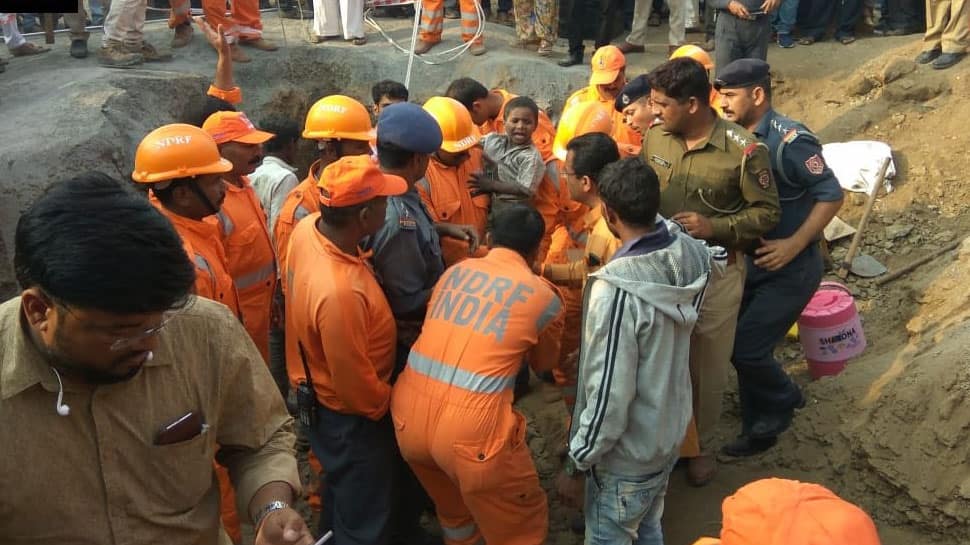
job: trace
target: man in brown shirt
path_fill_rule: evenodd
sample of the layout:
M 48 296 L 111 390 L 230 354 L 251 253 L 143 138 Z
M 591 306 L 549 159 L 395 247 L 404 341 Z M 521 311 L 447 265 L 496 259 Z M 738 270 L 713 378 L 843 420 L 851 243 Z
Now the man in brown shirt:
M 219 489 L 213 474 L 214 459 L 229 469 L 239 513 L 248 515 L 256 527 L 256 545 L 310 545 L 313 541 L 300 515 L 288 506 L 300 488 L 293 446 L 292 421 L 260 356 L 237 318 L 223 305 L 191 295 L 195 272 L 172 225 L 143 197 L 102 173 L 89 173 L 57 185 L 22 215 L 16 231 L 15 267 L 22 294 L 0 305 L 0 458 L 0 533 L 4 544 L 65 543 L 90 545 L 155 543 L 197 545 L 230 543 L 219 525 Z

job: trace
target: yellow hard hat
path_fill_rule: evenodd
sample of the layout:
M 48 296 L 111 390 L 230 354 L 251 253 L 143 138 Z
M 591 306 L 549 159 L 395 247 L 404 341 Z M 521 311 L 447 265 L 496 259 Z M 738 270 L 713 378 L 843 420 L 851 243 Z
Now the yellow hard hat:
M 566 146 L 574 138 L 586 134 L 597 132 L 608 134 L 612 133 L 613 125 L 611 114 L 605 106 L 597 101 L 584 101 L 568 108 L 564 113 L 559 123 L 553 144 L 553 156 L 564 162 L 567 154 Z
M 714 67 L 714 63 L 709 54 L 699 46 L 689 44 L 681 46 L 672 53 L 669 59 L 672 60 L 677 58 L 688 57 L 693 59 L 703 65 L 706 70 L 712 70 Z
M 441 129 L 442 135 L 441 149 L 450 153 L 459 153 L 467 150 L 478 144 L 480 137 L 469 112 L 461 103 L 454 99 L 440 96 L 431 98 L 422 106 L 437 122 Z
M 365 106 L 355 99 L 341 95 L 332 95 L 320 99 L 312 105 L 306 117 L 305 128 L 302 134 L 303 138 L 316 140 L 331 139 L 338 139 L 355 140 L 368 142 L 374 138 L 375 133 L 372 126 L 370 116 Z
M 131 176 L 134 181 L 140 183 L 155 183 L 200 175 L 229 172 L 233 168 L 232 163 L 221 157 L 218 147 L 213 137 L 199 127 L 186 124 L 169 124 L 156 129 L 145 136 L 136 149 L 134 169 Z

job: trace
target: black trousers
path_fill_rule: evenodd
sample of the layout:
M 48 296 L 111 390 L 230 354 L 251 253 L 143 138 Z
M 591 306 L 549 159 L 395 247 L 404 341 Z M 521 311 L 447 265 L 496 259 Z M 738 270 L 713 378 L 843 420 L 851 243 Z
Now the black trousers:
M 774 349 L 784 338 L 787 332 L 796 321 L 816 290 L 823 275 L 824 266 L 817 245 L 813 244 L 784 268 L 776 272 L 769 272 L 754 266 L 748 257 L 747 274 L 739 315 L 732 361 L 737 372 L 742 411 L 743 433 L 747 435 L 759 420 L 766 420 L 779 415 L 789 416 L 801 398 L 800 390 L 774 357 Z M 769 426 L 767 436 L 777 435 Z
M 397 514 L 395 509 L 399 490 L 398 452 L 391 418 L 389 414 L 377 422 L 362 416 L 341 414 L 318 404 L 316 412 L 316 424 L 308 433 L 311 447 L 323 466 L 325 486 L 320 524 L 320 533 L 333 529 L 335 545 L 390 545 Z
M 595 48 L 607 45 L 623 32 L 623 26 L 624 0 L 561 0 L 560 11 L 562 19 L 561 34 L 568 38 L 570 54 L 581 54 L 584 50 L 583 39 L 593 39 Z
M 836 39 L 855 35 L 855 30 L 862 15 L 863 7 L 863 0 L 800 0 L 798 12 L 797 25 L 801 31 L 801 35 L 819 40 L 823 39 L 830 24 L 834 21 L 834 35 Z
M 924 2 L 912 0 L 888 0 L 887 12 L 886 17 L 888 27 L 892 29 L 903 29 L 910 30 L 925 31 L 926 26 L 925 17 L 926 14 Z

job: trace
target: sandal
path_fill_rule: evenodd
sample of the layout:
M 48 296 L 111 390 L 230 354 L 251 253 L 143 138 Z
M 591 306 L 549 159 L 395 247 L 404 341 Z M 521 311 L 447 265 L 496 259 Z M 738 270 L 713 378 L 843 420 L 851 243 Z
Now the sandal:
M 30 42 L 26 42 L 17 48 L 10 49 L 10 53 L 15 57 L 29 56 L 48 52 L 52 49 L 45 47 L 39 47 Z
M 847 36 L 840 38 L 840 42 L 844 45 L 848 45 L 856 41 L 856 38 L 853 36 Z
M 553 44 L 545 40 L 541 40 L 539 46 L 537 50 L 538 55 L 543 56 L 549 56 L 552 52 L 553 48 Z
M 817 40 L 813 37 L 807 36 L 805 37 L 801 37 L 798 41 L 799 45 L 807 46 L 810 45 L 814 44 Z
M 366 44 L 367 42 L 367 38 L 365 37 L 357 37 L 350 40 L 355 46 L 362 46 Z

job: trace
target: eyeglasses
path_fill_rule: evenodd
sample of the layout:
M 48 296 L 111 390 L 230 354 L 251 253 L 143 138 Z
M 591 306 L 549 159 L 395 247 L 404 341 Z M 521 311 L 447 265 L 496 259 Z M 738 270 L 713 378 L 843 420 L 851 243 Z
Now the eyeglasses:
M 109 350 L 114 352 L 119 351 L 136 344 L 146 339 L 158 335 L 170 323 L 173 318 L 184 310 L 184 309 L 166 311 L 162 315 L 162 319 L 158 325 L 131 336 L 125 337 L 117 337 L 109 344 Z M 65 304 L 45 294 L 52 304 L 62 308 L 81 323 L 85 321 L 71 310 L 72 309 Z
M 128 337 L 116 338 L 109 347 L 109 351 L 120 351 L 124 349 L 148 338 L 158 335 L 178 313 L 176 310 L 164 313 L 161 321 L 158 326 L 146 330 L 138 334 Z

